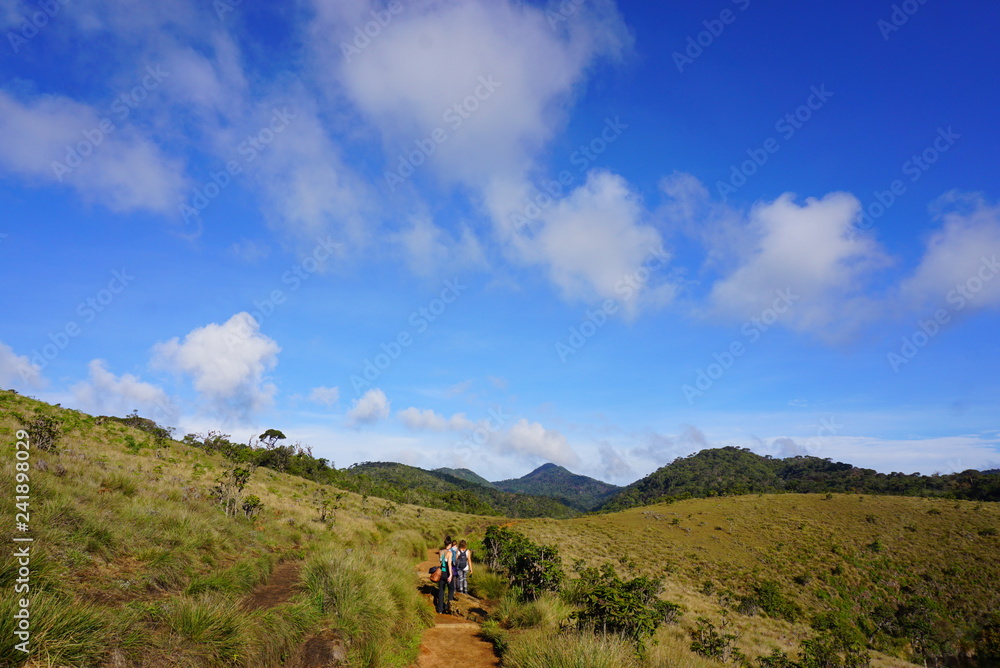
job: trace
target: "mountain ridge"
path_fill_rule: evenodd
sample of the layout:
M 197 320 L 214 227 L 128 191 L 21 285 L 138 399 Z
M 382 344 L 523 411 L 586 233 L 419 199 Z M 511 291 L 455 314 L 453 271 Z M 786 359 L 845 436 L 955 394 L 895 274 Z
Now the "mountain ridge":
M 572 472 L 561 466 L 550 462 L 542 465 L 520 478 L 510 479 L 492 482 L 499 489 L 510 492 L 546 496 L 554 498 L 571 507 L 584 512 L 594 510 L 621 487 Z

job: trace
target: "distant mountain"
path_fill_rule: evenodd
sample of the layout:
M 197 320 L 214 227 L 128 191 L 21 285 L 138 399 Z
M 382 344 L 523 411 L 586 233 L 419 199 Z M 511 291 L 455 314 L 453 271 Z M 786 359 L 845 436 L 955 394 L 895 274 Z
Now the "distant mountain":
M 613 511 L 664 501 L 695 497 L 784 492 L 809 493 L 849 492 L 870 494 L 912 496 L 931 496 L 986 501 L 1000 501 L 1000 479 L 982 472 L 970 470 L 952 474 L 927 476 L 916 474 L 893 473 L 887 474 L 821 458 L 802 456 L 779 459 L 758 455 L 745 448 L 726 447 L 704 450 L 684 458 L 680 458 L 622 489 L 600 506 L 600 510 Z
M 438 470 L 430 471 L 394 462 L 364 462 L 345 469 L 340 483 L 350 482 L 349 490 L 402 502 L 475 514 L 507 516 L 517 518 L 545 517 L 566 518 L 579 514 L 577 509 L 550 497 L 512 493 L 474 482 Z
M 597 507 L 621 488 L 611 484 L 585 476 L 573 473 L 561 466 L 548 462 L 520 478 L 498 481 L 492 484 L 504 491 L 544 496 L 560 500 L 564 504 L 582 511 L 589 511 Z
M 494 484 L 471 470 L 466 468 L 454 469 L 444 467 L 433 470 L 433 472 L 442 473 L 476 484 L 491 488 L 495 488 Z

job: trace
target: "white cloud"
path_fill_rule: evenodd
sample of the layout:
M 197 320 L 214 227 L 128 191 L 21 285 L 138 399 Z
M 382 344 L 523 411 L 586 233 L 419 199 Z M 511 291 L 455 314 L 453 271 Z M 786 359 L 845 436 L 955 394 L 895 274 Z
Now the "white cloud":
M 390 411 L 390 402 L 382 390 L 377 388 L 369 390 L 354 402 L 347 415 L 349 424 L 353 425 L 374 423 L 387 418 Z
M 903 281 L 900 292 L 903 300 L 909 307 L 945 306 L 949 293 L 954 293 L 953 306 L 960 298 L 963 304 L 976 308 L 1000 306 L 1000 264 L 1000 206 L 989 204 L 979 196 L 950 193 L 938 203 L 945 208 L 939 216 L 943 223 L 941 229 L 930 236 L 924 256 L 912 276 Z
M 107 122 L 114 123 L 114 119 L 102 117 L 91 107 L 61 96 L 45 96 L 28 103 L 23 103 L 0 90 L 0 168 L 36 183 L 63 183 L 73 188 L 87 201 L 95 201 L 117 212 L 145 210 L 161 213 L 174 212 L 183 197 L 186 184 L 182 161 L 165 155 L 157 145 L 129 126 L 116 127 L 109 132 Z M 80 154 L 79 158 L 67 158 L 67 147 Z M 62 164 L 66 171 L 53 168 L 55 162 Z
M 498 173 L 520 173 L 563 121 L 563 110 L 584 78 L 588 66 L 601 55 L 618 56 L 631 40 L 613 2 L 594 0 L 578 6 L 575 14 L 558 30 L 549 25 L 543 8 L 505 0 L 471 0 L 459 3 L 435 0 L 409 5 L 359 54 L 346 58 L 340 45 L 354 40 L 354 29 L 371 20 L 370 11 L 384 8 L 380 2 L 317 0 L 313 39 L 317 58 L 324 72 L 330 72 L 335 94 L 343 92 L 386 139 L 388 168 L 395 168 L 399 151 L 414 149 L 413 141 L 430 135 L 433 129 L 440 127 L 448 134 L 428 161 L 434 171 L 447 180 L 481 185 Z M 444 117 L 447 110 L 474 95 L 478 87 L 482 98 L 475 109 L 454 121 Z M 497 85 L 483 88 L 481 78 Z
M 475 235 L 468 227 L 463 227 L 460 233 L 457 237 L 438 226 L 428 217 L 416 217 L 411 222 L 410 227 L 397 234 L 395 238 L 402 248 L 410 269 L 418 276 L 430 276 L 485 264 L 483 249 Z
M 808 198 L 803 205 L 796 204 L 791 194 L 783 195 L 773 202 L 757 204 L 751 211 L 748 225 L 756 237 L 755 243 L 744 252 L 740 266 L 728 276 L 715 283 L 709 300 L 717 313 L 738 318 L 758 318 L 780 298 L 780 291 L 788 291 L 795 297 L 789 310 L 780 317 L 783 324 L 796 330 L 807 332 L 827 340 L 836 340 L 855 331 L 858 326 L 878 313 L 876 303 L 864 296 L 865 280 L 873 270 L 886 266 L 888 259 L 873 239 L 853 234 L 852 226 L 861 208 L 857 198 L 845 193 L 831 193 L 820 199 Z
M 464 413 L 457 413 L 447 418 L 430 409 L 421 410 L 414 407 L 410 407 L 397 413 L 397 416 L 404 425 L 415 431 L 461 431 L 475 428 L 475 423 L 467 419 Z
M 496 448 L 500 454 L 513 453 L 536 460 L 555 463 L 570 468 L 577 467 L 580 463 L 579 457 L 569 444 L 565 436 L 556 430 L 550 430 L 536 422 L 530 422 L 523 417 L 507 431 L 498 436 Z
M 229 249 L 229 253 L 240 260 L 249 264 L 257 264 L 269 257 L 271 250 L 271 246 L 262 242 L 247 239 L 243 239 L 232 244 Z
M 661 237 L 656 229 L 643 223 L 644 209 L 640 199 L 621 176 L 596 170 L 588 174 L 588 181 L 542 214 L 540 227 L 529 236 L 515 237 L 513 243 L 520 248 L 524 258 L 547 266 L 552 282 L 560 288 L 564 296 L 572 299 L 615 298 L 632 310 L 641 291 L 651 287 L 650 278 L 662 269 L 668 257 L 663 250 Z M 673 288 L 660 282 L 661 298 L 668 300 L 673 296 Z
M 250 314 L 241 311 L 221 325 L 213 323 L 191 331 L 182 342 L 177 337 L 155 345 L 153 363 L 156 367 L 183 373 L 191 377 L 195 388 L 214 410 L 227 419 L 247 421 L 252 414 L 270 405 L 277 388 L 265 380 L 265 373 L 274 367 L 281 349 L 275 341 L 259 332 L 259 324 Z
M 132 410 L 137 410 L 142 416 L 150 418 L 159 423 L 171 424 L 176 418 L 178 411 L 173 401 L 163 389 L 149 383 L 141 381 L 137 376 L 127 373 L 117 377 L 106 368 L 106 361 L 96 358 L 89 363 L 89 379 L 72 386 L 71 391 L 79 409 L 91 413 L 106 414 L 123 416 Z
M 329 407 L 335 406 L 339 401 L 340 395 L 338 387 L 325 387 L 321 386 L 312 389 L 309 395 L 309 400 L 316 403 Z
M 0 341 L 0 386 L 11 389 L 32 389 L 41 387 L 46 384 L 46 379 L 42 376 L 41 369 L 32 363 L 27 356 L 21 356 L 16 354 L 11 347 Z

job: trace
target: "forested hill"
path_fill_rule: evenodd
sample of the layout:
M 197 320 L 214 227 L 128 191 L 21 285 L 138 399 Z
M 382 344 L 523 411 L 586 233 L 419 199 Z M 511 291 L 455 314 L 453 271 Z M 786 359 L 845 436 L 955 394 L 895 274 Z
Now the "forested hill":
M 520 478 L 500 481 L 493 483 L 497 488 L 510 492 L 547 496 L 557 499 L 570 506 L 583 511 L 593 510 L 620 489 L 618 486 L 571 472 L 563 467 L 552 463 L 547 463 Z
M 453 468 L 441 467 L 443 468 L 434 469 L 433 472 L 446 474 L 460 479 L 494 489 L 494 484 L 486 479 L 467 468 L 451 469 Z
M 1000 501 L 1000 476 L 973 470 L 947 475 L 927 475 L 896 473 L 885 474 L 822 458 L 803 456 L 780 459 L 758 455 L 745 448 L 726 447 L 704 450 L 684 458 L 680 458 L 621 490 L 602 505 L 599 510 L 611 511 L 682 498 L 781 492 L 812 493 L 846 492 L 910 496 L 929 496 L 986 501 Z
M 538 517 L 567 518 L 577 515 L 577 511 L 552 498 L 507 492 L 473 482 L 439 471 L 430 471 L 394 462 L 364 462 L 343 470 L 337 485 L 358 492 L 391 499 L 395 501 L 442 508 L 475 514 L 498 515 L 521 518 Z

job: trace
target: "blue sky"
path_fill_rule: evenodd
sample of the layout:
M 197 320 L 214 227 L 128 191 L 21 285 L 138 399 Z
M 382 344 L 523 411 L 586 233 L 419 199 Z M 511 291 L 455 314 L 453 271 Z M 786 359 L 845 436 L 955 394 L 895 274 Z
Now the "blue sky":
M 284 3 L 94 0 L 0 1 L 0 271 L 7 286 L 0 336 L 0 386 L 92 413 L 149 415 L 186 433 L 219 429 L 243 441 L 273 426 L 341 466 L 364 460 L 396 460 L 424 467 L 467 466 L 494 480 L 519 475 L 548 460 L 623 485 L 704 446 L 738 445 L 776 456 L 812 454 L 888 471 L 945 472 L 1000 464 L 998 332 L 1000 228 L 995 34 L 1000 7 L 970 2 L 780 4 L 749 0 L 685 3 L 348 0 Z

